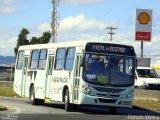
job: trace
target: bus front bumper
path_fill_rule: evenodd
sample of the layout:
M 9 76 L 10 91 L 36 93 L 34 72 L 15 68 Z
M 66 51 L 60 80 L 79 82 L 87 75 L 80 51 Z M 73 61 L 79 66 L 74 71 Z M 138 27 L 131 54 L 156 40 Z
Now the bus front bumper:
M 99 106 L 103 106 L 116 107 L 131 108 L 132 108 L 133 100 L 133 98 L 123 99 L 117 98 L 119 99 L 112 98 L 108 98 L 93 96 L 87 95 L 82 92 L 80 92 L 79 95 L 79 100 L 78 104 L 81 105 L 88 105 Z

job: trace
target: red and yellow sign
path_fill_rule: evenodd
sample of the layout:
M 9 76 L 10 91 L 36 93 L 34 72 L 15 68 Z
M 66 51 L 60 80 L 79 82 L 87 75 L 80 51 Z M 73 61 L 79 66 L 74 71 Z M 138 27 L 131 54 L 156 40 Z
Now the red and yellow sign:
M 136 20 L 135 35 L 135 40 L 140 41 L 151 41 L 151 37 L 152 25 L 152 10 L 141 9 L 137 9 L 136 12 Z
M 138 15 L 138 20 L 140 24 L 148 24 L 148 23 L 150 20 L 150 16 L 147 12 L 143 12 Z
M 145 41 L 149 41 L 151 38 L 151 33 L 149 32 L 144 32 L 136 31 L 136 40 L 140 40 L 143 41 L 141 40 Z

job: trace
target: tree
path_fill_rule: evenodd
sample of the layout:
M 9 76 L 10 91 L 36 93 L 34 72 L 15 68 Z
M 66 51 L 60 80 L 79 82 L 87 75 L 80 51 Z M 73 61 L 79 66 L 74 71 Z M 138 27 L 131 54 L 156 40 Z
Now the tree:
M 20 33 L 17 40 L 17 44 L 15 48 L 14 47 L 15 56 L 17 56 L 18 48 L 23 45 L 36 44 L 43 44 L 48 43 L 51 37 L 51 32 L 50 31 L 44 32 L 42 36 L 38 38 L 36 37 L 32 37 L 29 43 L 29 39 L 28 41 L 27 36 L 29 33 L 29 31 L 27 29 L 23 28 Z
M 32 37 L 31 41 L 30 39 L 30 44 L 40 44 L 41 43 L 40 39 L 36 37 Z
M 29 44 L 29 40 L 27 40 L 27 36 L 29 33 L 29 31 L 27 29 L 23 28 L 20 33 L 17 40 L 17 44 L 15 48 L 14 47 L 15 56 L 17 56 L 18 48 L 22 45 L 28 45 Z
M 51 33 L 48 31 L 49 32 L 44 32 L 42 36 L 38 38 L 36 37 L 32 37 L 31 41 L 30 39 L 30 44 L 44 44 L 48 43 L 51 37 Z
M 43 37 L 38 38 L 40 39 L 40 43 L 43 44 L 48 43 L 51 37 L 51 35 L 50 31 L 46 31 L 48 32 L 44 32 L 42 36 Z

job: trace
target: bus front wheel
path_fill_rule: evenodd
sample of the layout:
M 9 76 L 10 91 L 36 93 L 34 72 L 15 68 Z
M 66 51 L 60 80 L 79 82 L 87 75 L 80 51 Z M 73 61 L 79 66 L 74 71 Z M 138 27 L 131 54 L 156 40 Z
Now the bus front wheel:
M 66 89 L 64 97 L 65 109 L 67 111 L 71 111 L 71 107 L 72 109 L 70 102 L 69 95 L 69 91 L 70 90 Z

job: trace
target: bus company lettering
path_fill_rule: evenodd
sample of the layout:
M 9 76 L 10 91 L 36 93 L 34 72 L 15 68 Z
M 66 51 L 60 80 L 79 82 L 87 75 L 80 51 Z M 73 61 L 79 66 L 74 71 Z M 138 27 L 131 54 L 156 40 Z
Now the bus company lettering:
M 107 46 L 99 45 L 93 45 L 92 49 L 98 51 L 102 51 L 106 52 L 104 51 L 109 52 L 115 52 L 122 53 L 126 53 L 126 48 L 120 47 Z
M 68 78 L 56 77 L 54 77 L 53 80 L 53 82 L 57 82 L 66 83 L 68 82 Z
M 101 45 L 93 45 L 92 49 L 93 47 L 93 50 L 97 50 L 102 51 L 100 50 L 105 51 L 105 46 Z
M 127 48 L 115 47 L 110 47 L 110 51 L 116 52 L 125 53 L 127 51 L 125 49 Z

